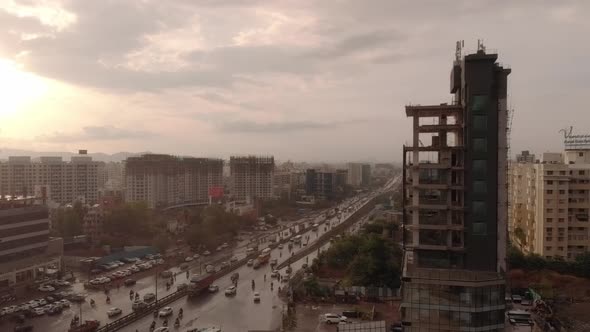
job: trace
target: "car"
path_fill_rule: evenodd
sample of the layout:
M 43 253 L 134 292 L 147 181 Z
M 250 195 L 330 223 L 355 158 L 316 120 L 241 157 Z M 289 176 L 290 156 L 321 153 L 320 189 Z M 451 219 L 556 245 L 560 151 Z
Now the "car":
M 47 305 L 47 301 L 45 299 L 41 298 L 42 299 L 38 299 L 37 302 L 38 303 L 40 307 Z
M 63 280 L 56 280 L 55 283 L 55 285 L 63 287 L 66 286 L 70 286 L 70 282 Z
M 50 315 L 56 315 L 61 314 L 63 310 L 61 306 L 59 305 L 51 305 L 46 311 L 47 314 Z
M 51 292 L 55 291 L 55 288 L 51 286 L 47 285 L 42 285 L 40 286 L 39 286 L 38 290 L 44 292 Z
M 26 332 L 33 331 L 33 326 L 31 325 L 18 325 L 20 326 L 15 326 L 14 331 L 15 332 Z
M 123 280 L 125 281 L 123 282 L 125 286 L 131 286 L 136 284 L 136 280 L 132 279 L 125 279 L 127 280 Z
M 226 268 L 230 266 L 230 263 L 226 261 L 225 261 L 220 264 L 220 268 L 222 269 Z
M 189 267 L 190 266 L 186 263 L 182 263 L 181 265 L 180 263 L 180 269 L 183 270 L 187 270 Z
M 45 309 L 43 308 L 35 308 L 32 312 L 33 316 L 40 316 L 45 315 Z
M 211 254 L 208 250 L 204 252 L 203 253 L 204 256 L 209 256 Z
M 169 278 L 173 276 L 173 273 L 171 271 L 167 270 L 161 272 L 161 276 L 164 278 Z
M 215 269 L 213 265 L 207 265 L 206 268 L 206 272 L 209 273 L 214 273 L 215 271 Z
M 170 332 L 170 329 L 167 327 L 158 327 L 160 328 L 156 328 L 153 332 Z
M 247 266 L 253 266 L 254 260 L 253 259 L 249 259 L 247 262 Z
M 173 314 L 173 310 L 172 307 L 165 307 L 161 309 L 158 314 L 159 317 L 167 317 Z
M 235 286 L 231 286 L 225 289 L 225 295 L 228 296 L 236 295 L 237 291 L 236 287 Z
M 129 268 L 131 272 L 132 271 L 134 273 L 136 273 L 140 271 L 140 268 L 135 265 L 134 265 Z
M 219 286 L 215 285 L 211 284 L 213 285 L 211 285 L 208 287 L 208 291 L 211 293 L 214 293 L 218 291 L 219 290 Z
M 67 300 L 67 299 L 63 299 L 59 301 L 58 301 L 62 307 L 69 308 L 71 305 L 70 301 Z
M 149 305 L 146 302 L 138 300 L 139 301 L 134 301 L 132 304 L 132 310 L 140 310 L 145 308 Z
M 326 323 L 329 324 L 337 324 L 342 322 L 346 323 L 347 321 L 347 317 L 331 313 L 326 313 L 321 316 L 321 320 Z
M 164 264 L 165 263 L 164 259 L 160 258 L 159 258 L 155 260 L 155 264 L 160 265 Z
M 156 298 L 155 294 L 153 293 L 148 293 L 144 295 L 143 300 L 146 302 L 151 302 L 155 300 Z
M 279 249 L 283 249 L 284 245 L 283 247 L 283 244 L 279 244 L 278 247 Z
M 99 274 L 103 271 L 100 269 L 91 269 L 90 272 L 92 274 Z
M 54 297 L 52 296 L 49 296 L 45 297 L 45 298 L 48 303 L 52 303 L 58 300 Z
M 253 301 L 256 303 L 260 302 L 261 298 L 260 299 L 260 294 L 259 292 L 255 292 L 253 295 Z
M 194 259 L 199 259 L 200 257 L 201 256 L 197 253 L 196 252 L 193 256 Z
M 251 253 L 255 251 L 255 249 L 251 247 L 250 247 L 246 249 L 246 253 Z
M 117 316 L 121 314 L 122 314 L 122 310 L 120 308 L 116 307 L 112 307 L 107 311 L 107 315 L 109 318 Z
M 278 278 L 280 274 L 281 273 L 277 270 L 273 270 L 271 274 L 271 277 L 276 278 Z
M 216 249 L 217 252 L 218 250 L 218 252 L 222 250 L 224 248 L 220 246 L 219 245 Z
M 193 257 L 191 256 L 189 256 L 185 258 L 185 262 L 189 262 L 193 261 Z
M 238 258 L 234 256 L 234 258 L 233 256 L 230 260 L 231 263 L 234 263 L 238 261 Z
M 182 291 L 188 289 L 188 284 L 186 283 L 181 283 L 177 285 L 177 291 Z

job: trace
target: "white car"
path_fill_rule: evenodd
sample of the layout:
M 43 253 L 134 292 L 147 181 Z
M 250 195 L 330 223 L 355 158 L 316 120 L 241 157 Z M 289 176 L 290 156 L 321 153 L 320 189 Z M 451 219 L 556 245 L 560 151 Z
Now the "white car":
M 279 249 L 283 249 L 283 244 L 279 244 L 278 247 Z
M 165 307 L 161 309 L 158 314 L 160 318 L 161 317 L 167 317 L 173 314 L 173 309 L 170 307 Z
M 68 307 L 68 309 L 71 305 L 70 301 L 66 300 L 68 299 L 63 299 L 59 301 L 58 301 L 62 307 Z
M 41 285 L 38 289 L 39 291 L 46 292 L 51 292 L 55 291 L 55 288 L 51 286 L 47 285 Z
M 185 258 L 186 263 L 187 262 L 189 262 L 193 261 L 193 257 L 191 256 L 189 256 Z
M 326 323 L 329 324 L 337 324 L 342 322 L 346 323 L 347 321 L 347 317 L 335 314 L 330 313 L 326 313 L 321 316 L 321 320 Z
M 231 286 L 225 289 L 225 295 L 228 296 L 236 295 L 237 290 L 235 286 Z
M 208 287 L 208 291 L 211 293 L 214 293 L 218 291 L 219 290 L 219 286 L 215 285 L 211 285 Z
M 260 302 L 261 298 L 260 299 L 260 294 L 259 292 L 255 292 L 253 296 L 253 301 L 256 303 Z
M 253 266 L 254 260 L 253 259 L 249 259 L 247 262 L 247 266 Z
M 211 253 L 208 251 L 204 251 L 206 252 L 203 252 L 204 257 L 205 256 L 209 256 Z
M 32 313 L 35 316 L 41 316 L 45 314 L 45 309 L 43 308 L 35 308 Z
M 194 259 L 197 259 L 201 256 L 197 253 L 195 253 L 193 256 Z
M 110 319 L 110 317 L 114 317 L 119 315 L 123 312 L 122 311 L 121 309 L 117 307 L 112 307 L 114 308 L 110 308 L 107 312 L 107 315 Z

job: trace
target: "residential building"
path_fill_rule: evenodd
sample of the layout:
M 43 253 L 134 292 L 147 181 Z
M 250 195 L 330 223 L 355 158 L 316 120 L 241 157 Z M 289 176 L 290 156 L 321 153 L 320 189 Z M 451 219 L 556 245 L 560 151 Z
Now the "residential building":
M 97 201 L 99 184 L 99 168 L 100 162 L 93 161 L 91 157 L 87 155 L 86 150 L 80 150 L 79 155 L 73 156 L 69 162 L 63 161 L 61 157 L 41 157 L 33 162 L 30 157 L 24 156 L 9 157 L 8 161 L 0 163 L 0 195 L 21 196 L 33 195 L 37 187 L 44 187 L 36 191 L 43 191 L 51 201 L 61 204 L 65 204 L 80 201 L 84 203 L 92 204 Z
M 510 194 L 511 202 L 509 211 L 510 221 L 510 235 L 513 243 L 521 248 L 524 252 L 537 254 L 547 258 L 559 258 L 572 261 L 579 254 L 590 250 L 590 228 L 588 224 L 590 207 L 590 148 L 578 149 L 567 149 L 562 153 L 543 153 L 542 158 L 539 162 L 520 162 L 511 164 Z
M 318 200 L 333 200 L 336 194 L 337 182 L 337 174 L 335 171 L 316 169 L 308 169 L 306 172 L 306 194 L 314 197 Z
M 290 200 L 293 192 L 293 185 L 294 175 L 292 171 L 286 170 L 275 170 L 273 177 L 273 196 L 280 199 L 285 199 Z
M 242 201 L 261 199 L 271 199 L 273 196 L 273 177 L 275 164 L 274 163 L 274 157 L 270 156 L 231 156 L 230 161 L 231 194 L 235 200 Z
M 370 184 L 371 176 L 371 165 L 367 164 L 357 163 L 347 163 L 347 175 L 348 179 L 347 183 L 350 185 L 355 187 L 366 186 Z
M 213 188 L 222 188 L 223 160 L 203 158 L 181 157 L 159 154 L 146 154 L 138 157 L 130 157 L 126 160 L 124 181 L 126 202 L 145 202 L 152 208 L 188 203 L 206 203 L 209 199 L 209 191 Z
M 33 204 L 36 198 L 32 197 L 11 197 L 5 200 L 0 200 L 0 294 L 17 291 L 32 283 L 36 280 L 49 274 L 53 274 L 61 268 L 61 257 L 63 253 L 63 240 L 59 238 L 49 238 L 49 213 L 47 207 Z
M 516 162 L 527 163 L 534 163 L 535 161 L 535 154 L 531 154 L 528 150 L 525 150 L 520 153 L 521 154 L 516 155 Z
M 507 228 L 507 107 L 507 77 L 511 71 L 497 63 L 498 54 L 490 54 L 480 45 L 477 52 L 463 57 L 459 49 L 451 73 L 450 91 L 454 96 L 454 103 L 423 106 L 418 105 L 406 106 L 406 114 L 413 119 L 413 137 L 411 146 L 404 146 L 403 193 L 403 218 L 405 226 L 401 313 L 404 331 L 504 331 L 505 291 L 505 268 Z
M 106 210 L 103 206 L 99 204 L 95 204 L 89 208 L 84 216 L 82 226 L 83 234 L 87 236 L 88 242 L 95 245 L 99 244 L 103 233 L 103 229 L 106 212 Z

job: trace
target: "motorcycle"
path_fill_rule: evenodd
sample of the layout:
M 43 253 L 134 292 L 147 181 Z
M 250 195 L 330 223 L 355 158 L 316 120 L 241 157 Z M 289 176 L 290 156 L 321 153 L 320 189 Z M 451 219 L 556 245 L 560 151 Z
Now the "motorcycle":
M 178 315 L 178 316 L 181 320 L 183 316 L 183 309 L 181 308 Z
M 110 297 L 107 297 L 106 299 L 106 303 L 109 304 L 111 303 Z
M 150 326 L 150 331 L 153 331 L 154 330 L 156 326 L 156 322 L 154 321 L 153 320 Z
M 95 302 L 92 298 L 90 301 L 91 308 L 92 306 L 94 309 L 95 305 Z
M 153 313 L 153 317 L 156 318 L 158 317 L 158 311 L 154 311 Z
M 166 327 L 168 326 L 168 319 L 166 318 L 163 323 L 163 326 Z
M 174 325 L 175 328 L 178 328 L 180 326 L 180 322 L 179 319 L 176 319 Z

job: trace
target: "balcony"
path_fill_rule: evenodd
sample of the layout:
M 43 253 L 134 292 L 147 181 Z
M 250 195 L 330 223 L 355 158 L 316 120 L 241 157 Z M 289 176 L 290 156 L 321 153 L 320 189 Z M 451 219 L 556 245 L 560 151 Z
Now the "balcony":
M 462 111 L 462 106 L 457 104 L 450 104 L 452 105 L 444 104 L 438 105 L 408 105 L 405 107 L 407 116 L 433 117 L 444 115 L 459 115 Z
M 462 125 L 456 124 L 436 124 L 434 125 L 422 125 L 418 126 L 418 132 L 423 133 L 436 133 L 442 131 L 458 131 L 463 129 Z

